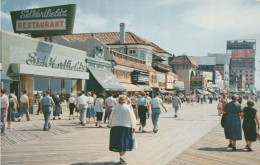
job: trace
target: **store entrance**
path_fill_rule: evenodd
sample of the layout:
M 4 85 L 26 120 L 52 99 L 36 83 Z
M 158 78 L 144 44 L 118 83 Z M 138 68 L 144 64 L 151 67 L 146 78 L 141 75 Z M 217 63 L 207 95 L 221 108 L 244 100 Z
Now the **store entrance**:
M 17 98 L 20 98 L 20 81 L 13 81 L 10 85 L 10 91 L 11 93 L 14 89 L 15 92 L 15 96 L 16 94 Z

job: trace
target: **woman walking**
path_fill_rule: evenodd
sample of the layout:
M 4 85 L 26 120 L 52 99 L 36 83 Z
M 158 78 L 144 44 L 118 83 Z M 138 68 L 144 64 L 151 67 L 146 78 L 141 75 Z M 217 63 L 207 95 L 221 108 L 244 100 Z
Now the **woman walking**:
M 229 139 L 229 143 L 228 148 L 232 148 L 233 151 L 236 151 L 236 140 L 242 140 L 241 121 L 239 116 L 243 117 L 242 116 L 243 114 L 242 112 L 241 105 L 235 101 L 237 101 L 237 97 L 238 96 L 234 95 L 231 97 L 232 101 L 227 104 L 222 112 L 227 115 L 226 116 L 224 127 L 224 130 L 226 139 Z
M 224 109 L 227 104 L 228 101 L 227 96 L 224 92 L 223 94 L 223 98 L 221 99 L 222 105 L 222 111 Z
M 148 101 L 145 97 L 146 94 L 144 93 L 146 92 L 142 92 L 141 95 L 142 96 L 138 98 L 137 104 L 138 114 L 139 114 L 141 127 L 140 126 L 139 131 L 146 132 L 144 129 L 144 128 L 146 125 L 146 114 L 148 111 Z
M 112 113 L 110 117 L 110 121 L 109 123 L 111 128 L 110 133 L 110 141 L 109 150 L 115 152 L 119 152 L 120 158 L 120 163 L 126 163 L 125 159 L 125 155 L 126 151 L 131 151 L 133 146 L 133 132 L 135 132 L 136 122 L 135 114 L 134 113 L 132 107 L 126 104 L 127 100 L 126 96 L 121 96 L 118 101 L 120 103 L 112 109 Z
M 87 117 L 87 121 L 88 125 L 90 122 L 90 118 L 93 118 L 95 124 L 96 116 L 96 115 L 94 107 L 94 99 L 91 94 L 91 92 L 88 92 L 87 95 L 87 101 L 88 105 L 86 117 Z
M 260 127 L 259 120 L 257 114 L 257 110 L 253 108 L 254 104 L 254 102 L 250 100 L 246 102 L 248 107 L 246 107 L 243 109 L 244 113 L 243 118 L 244 118 L 242 127 L 243 127 L 244 134 L 246 142 L 246 147 L 248 152 L 252 151 L 251 146 L 252 146 L 252 142 L 256 141 L 257 137 L 256 122 L 258 131 Z
M 102 127 L 101 124 L 101 123 L 103 116 L 105 104 L 104 103 L 103 94 L 99 94 L 98 93 L 97 98 L 95 101 L 95 108 L 97 120 L 96 124 L 96 128 L 98 125 L 98 127 Z
M 74 115 L 74 111 L 76 104 L 76 100 L 73 95 L 72 93 L 71 96 L 68 101 L 67 103 L 69 106 L 70 111 L 69 120 L 71 120 L 71 116 L 74 120 L 75 119 Z
M 53 119 L 54 121 L 57 115 L 59 120 L 60 118 L 61 120 L 60 116 L 61 108 L 61 103 L 62 103 L 60 99 L 59 100 L 59 95 L 56 95 L 53 100 L 55 104 L 55 111 L 53 112 L 54 114 L 52 115 L 54 115 Z

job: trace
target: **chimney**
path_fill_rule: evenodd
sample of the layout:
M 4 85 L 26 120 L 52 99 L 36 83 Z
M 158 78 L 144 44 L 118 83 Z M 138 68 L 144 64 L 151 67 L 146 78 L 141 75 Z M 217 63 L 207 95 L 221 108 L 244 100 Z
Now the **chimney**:
M 123 43 L 125 43 L 125 23 L 120 23 L 120 41 L 121 45 Z

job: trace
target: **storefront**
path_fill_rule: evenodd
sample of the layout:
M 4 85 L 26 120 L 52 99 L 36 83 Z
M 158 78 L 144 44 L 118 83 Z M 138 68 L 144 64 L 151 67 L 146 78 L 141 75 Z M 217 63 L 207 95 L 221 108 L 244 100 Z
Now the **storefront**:
M 153 91 L 152 88 L 145 84 L 148 83 L 149 83 L 149 74 L 146 72 L 139 71 L 135 70 L 136 71 L 133 71 L 131 76 L 132 78 L 132 82 L 138 86 L 138 87 L 142 89 L 142 91 L 151 93 Z
M 184 81 L 174 81 L 174 89 L 175 93 L 185 95 Z
M 19 98 L 24 90 L 26 90 L 28 94 L 29 100 L 31 107 L 37 107 L 38 101 L 37 101 L 39 92 L 40 93 L 44 94 L 49 89 L 52 95 L 59 95 L 62 101 L 67 100 L 72 92 L 76 96 L 80 91 L 85 90 L 86 82 L 89 77 L 85 61 L 86 59 L 86 53 L 82 51 L 47 42 L 41 41 L 11 33 L 1 31 L 2 38 L 4 42 L 2 44 L 2 72 L 13 79 L 13 83 L 4 85 L 8 92 L 15 90 Z

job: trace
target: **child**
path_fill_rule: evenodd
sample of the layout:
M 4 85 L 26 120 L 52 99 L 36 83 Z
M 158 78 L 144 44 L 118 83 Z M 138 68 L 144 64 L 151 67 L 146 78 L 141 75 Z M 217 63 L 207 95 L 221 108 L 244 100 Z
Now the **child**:
M 217 106 L 218 112 L 219 117 L 222 113 L 222 104 L 220 100 Z

